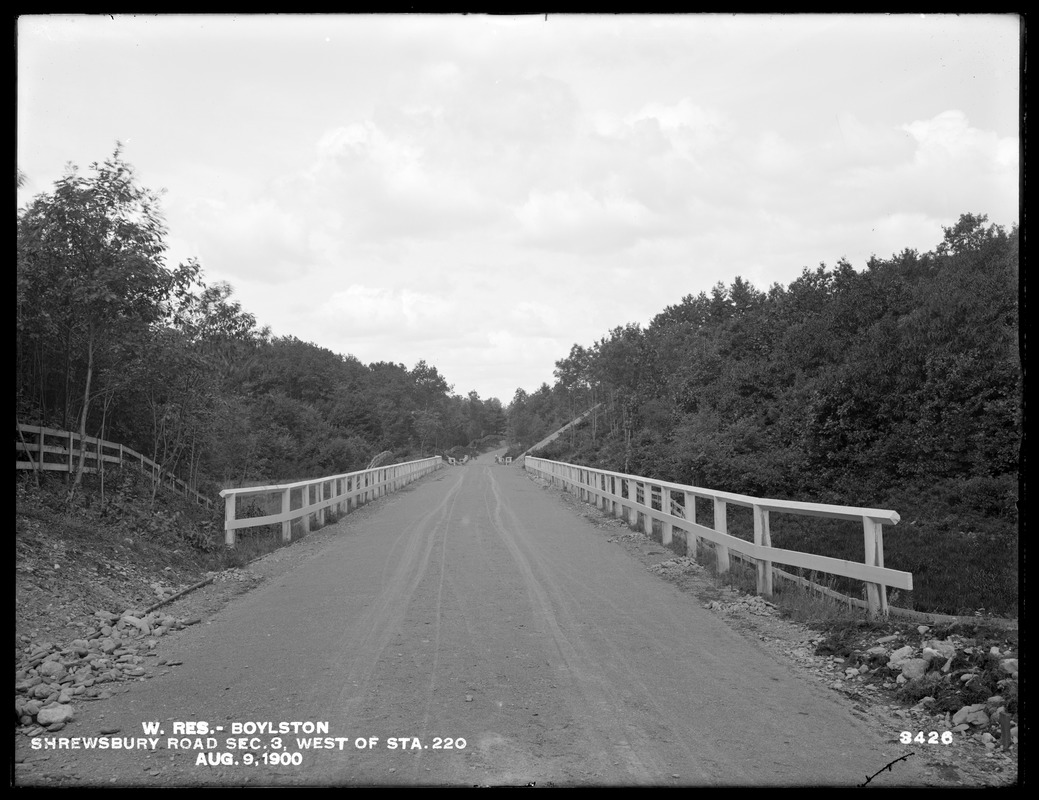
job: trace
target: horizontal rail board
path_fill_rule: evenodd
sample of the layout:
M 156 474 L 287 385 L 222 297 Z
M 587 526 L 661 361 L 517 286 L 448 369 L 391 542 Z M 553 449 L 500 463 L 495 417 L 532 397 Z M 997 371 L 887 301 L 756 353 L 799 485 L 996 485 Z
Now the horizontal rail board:
M 767 561 L 829 573 L 867 582 L 882 584 L 905 590 L 912 590 L 912 574 L 906 572 L 830 557 L 758 545 L 728 534 L 721 533 L 701 525 L 684 522 L 684 526 L 691 527 L 698 537 L 726 546 L 734 552 L 755 560 Z
M 361 503 L 376 499 L 444 466 L 445 462 L 438 456 L 392 465 L 385 465 L 371 469 L 276 485 L 224 489 L 220 493 L 225 503 L 225 543 L 230 548 L 235 547 L 236 531 L 256 527 L 281 524 L 283 541 L 291 541 L 293 522 L 302 521 L 305 531 L 310 531 L 310 518 L 316 514 L 318 525 L 325 523 L 325 510 L 336 506 L 344 508 L 347 513 Z M 236 517 L 238 498 L 281 496 L 282 510 L 256 517 L 240 518 Z M 291 509 L 292 492 L 301 490 L 301 506 Z M 310 501 L 311 487 L 318 487 L 316 500 Z
M 676 530 L 687 535 L 687 553 L 698 538 L 715 544 L 720 572 L 728 571 L 730 555 L 757 565 L 759 594 L 772 594 L 772 575 L 783 572 L 772 567 L 774 563 L 842 576 L 865 583 L 869 611 L 887 613 L 886 586 L 912 591 L 912 573 L 883 567 L 883 525 L 896 525 L 901 517 L 893 510 L 760 498 L 616 472 L 526 456 L 523 467 L 550 479 L 618 517 L 627 516 L 628 524 L 650 534 L 654 520 L 663 526 L 662 541 L 668 545 Z M 772 547 L 769 516 L 773 512 L 861 522 L 865 554 L 864 562 L 860 562 Z M 751 508 L 754 516 L 754 542 L 727 533 L 726 509 L 729 504 Z M 714 528 L 695 522 L 696 499 L 710 501 L 713 507 Z

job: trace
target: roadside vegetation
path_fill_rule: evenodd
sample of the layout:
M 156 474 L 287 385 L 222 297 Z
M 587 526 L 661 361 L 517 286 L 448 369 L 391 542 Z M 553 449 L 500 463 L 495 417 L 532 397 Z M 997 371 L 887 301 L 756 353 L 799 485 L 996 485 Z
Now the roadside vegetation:
M 1018 495 L 1022 397 L 1018 297 L 1018 230 L 988 224 L 985 215 L 963 214 L 932 252 L 905 251 L 857 269 L 846 261 L 807 269 L 791 285 L 758 290 L 740 277 L 662 310 L 645 329 L 635 323 L 615 329 L 589 347 L 577 344 L 556 365 L 555 382 L 529 394 L 518 390 L 507 411 L 511 452 L 517 454 L 586 409 L 602 404 L 588 420 L 538 452 L 539 456 L 685 484 L 772 498 L 891 509 L 901 514 L 899 525 L 885 528 L 885 566 L 914 573 L 914 590 L 897 598 L 897 605 L 927 612 L 1016 616 L 1018 604 Z M 774 546 L 862 561 L 862 535 L 854 525 L 842 530 L 824 520 L 773 515 Z M 850 583 L 835 588 L 857 596 L 861 588 Z

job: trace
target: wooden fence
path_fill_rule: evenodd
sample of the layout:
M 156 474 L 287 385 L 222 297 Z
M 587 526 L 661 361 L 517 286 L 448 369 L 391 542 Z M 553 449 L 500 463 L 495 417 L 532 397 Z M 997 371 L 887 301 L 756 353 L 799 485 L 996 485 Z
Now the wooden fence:
M 228 548 L 235 548 L 236 530 L 280 523 L 283 542 L 291 541 L 293 521 L 301 521 L 305 533 L 311 531 L 311 518 L 315 516 L 318 527 L 325 524 L 326 509 L 334 507 L 339 517 L 360 505 L 383 495 L 397 490 L 409 483 L 444 466 L 444 460 L 439 456 L 394 465 L 390 465 L 339 475 L 280 485 L 226 489 L 219 493 L 225 500 L 225 543 Z M 280 511 L 252 517 L 237 517 L 239 500 L 250 498 L 260 504 L 273 505 Z
M 662 544 L 670 546 L 675 530 L 685 532 L 687 553 L 695 554 L 698 540 L 709 542 L 716 553 L 719 574 L 729 571 L 730 555 L 757 565 L 757 593 L 771 597 L 773 575 L 807 584 L 805 579 L 774 569 L 773 562 L 841 576 L 863 581 L 866 588 L 866 607 L 870 613 L 888 615 L 887 586 L 912 591 L 912 574 L 883 567 L 883 526 L 897 524 L 900 516 L 894 511 L 758 498 L 696 487 L 526 456 L 523 468 L 560 486 L 618 518 L 626 518 L 629 525 L 651 535 L 654 519 L 662 525 Z M 771 547 L 770 512 L 861 521 L 864 540 L 864 563 Z M 750 542 L 727 534 L 727 504 L 749 507 L 753 511 L 754 541 Z M 713 503 L 713 521 L 709 527 L 698 522 L 695 515 L 697 497 Z
M 73 474 L 78 467 L 81 445 L 84 457 L 84 472 L 97 473 L 106 464 L 135 467 L 162 486 L 195 501 L 199 504 L 211 507 L 214 502 L 148 458 L 123 445 L 89 436 L 81 438 L 78 433 L 38 426 L 19 424 L 17 425 L 16 454 L 16 470 L 35 470 Z

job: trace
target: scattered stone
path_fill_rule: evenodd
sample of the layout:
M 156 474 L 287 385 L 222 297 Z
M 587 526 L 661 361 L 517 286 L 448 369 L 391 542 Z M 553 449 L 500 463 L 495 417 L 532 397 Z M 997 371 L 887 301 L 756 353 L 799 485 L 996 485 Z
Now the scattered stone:
M 911 657 L 914 651 L 914 647 L 907 645 L 896 650 L 890 654 L 888 665 L 893 669 L 899 669 L 902 661 L 903 661 Z
M 903 677 L 907 680 L 912 680 L 922 678 L 926 673 L 929 662 L 922 658 L 910 658 L 901 662 L 900 666 L 902 671 L 899 677 Z
M 972 723 L 971 717 L 979 713 L 983 715 L 985 706 L 984 704 L 972 704 L 974 705 L 964 706 L 953 715 L 952 721 L 955 726 L 961 723 Z
M 36 716 L 37 723 L 40 725 L 48 725 L 56 723 L 63 723 L 69 721 L 74 718 L 74 710 L 72 706 L 67 704 L 59 704 L 41 708 Z
M 49 660 L 43 662 L 38 671 L 42 676 L 59 679 L 65 675 L 67 670 L 64 665 L 57 661 L 53 660 Z

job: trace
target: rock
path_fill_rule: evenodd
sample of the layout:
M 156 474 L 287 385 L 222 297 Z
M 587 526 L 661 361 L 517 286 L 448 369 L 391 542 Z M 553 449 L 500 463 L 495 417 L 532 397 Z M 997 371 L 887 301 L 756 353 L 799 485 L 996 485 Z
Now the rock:
M 889 635 L 880 638 L 877 640 L 878 644 L 883 644 L 898 640 L 900 637 L 897 635 Z
M 988 714 L 984 711 L 975 711 L 968 715 L 964 721 L 972 725 L 983 727 L 989 724 L 990 720 Z
M 74 710 L 71 705 L 63 704 L 58 704 L 40 709 L 36 717 L 37 723 L 41 725 L 48 725 L 70 721 L 74 718 Z
M 1005 659 L 1000 662 L 1000 666 L 1003 671 L 1014 677 L 1018 676 L 1018 659 L 1014 658 L 1010 659 Z
M 929 662 L 922 658 L 910 658 L 901 662 L 901 676 L 908 680 L 914 680 L 923 677 L 926 673 Z
M 930 629 L 930 627 L 925 625 L 922 625 L 917 628 L 918 633 L 922 634 L 926 634 Z
M 32 676 L 16 683 L 15 690 L 22 693 L 29 693 L 32 688 L 42 682 L 42 679 L 38 676 Z
M 906 660 L 912 656 L 914 649 L 912 646 L 907 645 L 891 653 L 888 664 L 892 669 L 898 669 L 902 661 Z
M 145 635 L 150 635 L 151 629 L 149 625 L 143 620 L 138 618 L 138 617 L 127 614 L 122 617 L 120 622 L 124 622 L 135 627 Z
M 61 662 L 53 660 L 43 662 L 38 670 L 40 675 L 57 680 L 63 677 L 67 671 L 65 667 Z
M 930 649 L 939 653 L 943 658 L 947 659 L 953 657 L 957 651 L 954 643 L 946 640 L 933 639 L 923 642 L 922 646 L 926 649 Z
M 969 717 L 979 712 L 983 713 L 985 707 L 984 704 L 975 704 L 973 705 L 965 706 L 955 713 L 952 719 L 953 725 L 969 722 Z

